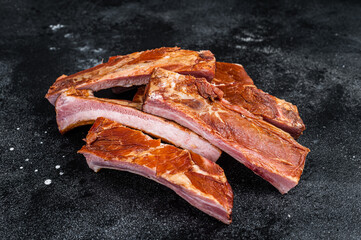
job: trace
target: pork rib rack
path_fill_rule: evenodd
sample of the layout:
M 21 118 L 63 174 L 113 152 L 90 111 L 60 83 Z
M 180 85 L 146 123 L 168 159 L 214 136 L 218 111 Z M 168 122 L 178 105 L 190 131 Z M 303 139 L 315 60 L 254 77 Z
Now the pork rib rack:
M 160 67 L 183 74 L 190 74 L 199 77 L 205 77 L 210 80 L 214 77 L 215 71 L 215 59 L 213 54 L 209 51 L 197 51 L 184 50 L 177 47 L 171 48 L 165 47 L 141 52 L 136 52 L 128 55 L 111 57 L 108 62 L 74 74 L 69 76 L 64 75 L 58 78 L 54 84 L 50 88 L 46 97 L 53 106 L 57 98 L 60 94 L 70 88 L 83 89 L 89 89 L 95 91 L 115 87 L 128 87 L 136 85 L 143 85 L 147 83 L 152 72 L 155 67 Z
M 153 73 L 150 81 L 146 90 L 145 99 L 143 110 L 148 113 L 160 116 L 174 121 L 192 130 L 205 138 L 211 143 L 227 153 L 242 163 L 276 187 L 282 194 L 286 193 L 298 183 L 303 170 L 306 156 L 310 150 L 299 144 L 287 133 L 260 119 L 240 114 L 226 108 L 218 101 L 212 101 L 209 99 L 215 99 L 222 96 L 222 91 L 216 87 L 208 83 L 205 79 L 201 79 L 190 76 L 185 76 L 169 71 L 162 69 L 156 69 Z
M 133 128 L 141 130 L 153 136 L 161 138 L 166 141 L 175 145 L 192 151 L 213 161 L 217 160 L 221 154 L 220 150 L 198 135 L 188 129 L 168 120 L 139 111 L 141 104 L 125 100 L 118 100 L 99 98 L 94 97 L 91 90 L 81 90 L 71 89 L 61 94 L 58 98 L 55 105 L 57 122 L 59 130 L 62 133 L 81 125 L 92 124 L 99 117 L 105 117 L 112 120 Z
M 266 93 L 256 87 L 253 82 L 244 69 L 242 65 L 222 62 L 216 62 L 216 73 L 215 78 L 210 82 L 223 91 L 224 95 L 222 101 L 225 106 L 235 111 L 241 112 L 244 108 L 253 114 L 291 134 L 296 139 L 300 136 L 305 129 L 305 125 L 299 115 L 297 107 L 290 103 Z
M 84 155 L 90 168 L 96 172 L 102 168 L 106 168 L 127 171 L 147 177 L 173 190 L 192 205 L 202 211 L 227 224 L 231 223 L 231 213 L 233 205 L 233 193 L 231 188 L 222 169 L 216 164 L 209 160 L 189 151 L 180 149 L 168 144 L 162 144 L 160 139 L 155 140 L 139 131 L 130 129 L 110 120 L 103 118 L 98 118 L 90 130 L 86 138 L 86 145 L 78 152 Z

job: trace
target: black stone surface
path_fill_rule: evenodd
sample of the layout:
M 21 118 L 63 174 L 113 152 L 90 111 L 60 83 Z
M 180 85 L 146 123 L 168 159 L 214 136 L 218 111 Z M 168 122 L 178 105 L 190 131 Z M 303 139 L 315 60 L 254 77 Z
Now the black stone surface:
M 145 1 L 141 2 L 121 1 L 37 1 L 15 0 L 0 3 L 0 158 L 0 239 L 230 239 L 361 239 L 361 157 L 360 153 L 361 107 L 361 1 L 279 1 L 266 3 L 230 1 L 209 2 L 191 1 L 183 2 Z M 109 56 L 165 46 L 176 46 L 188 49 L 210 49 L 220 61 L 241 63 L 258 86 L 267 92 L 296 104 L 308 128 L 298 142 L 312 149 L 308 157 L 303 175 L 298 186 L 283 196 L 273 187 L 236 161 L 224 154 L 218 163 L 223 167 L 235 194 L 232 225 L 226 226 L 192 207 L 170 190 L 145 178 L 125 172 L 106 170 L 95 173 L 88 168 L 82 155 L 76 154 L 89 127 L 78 128 L 61 137 L 57 129 L 54 110 L 44 97 L 49 87 L 59 75 L 72 73 L 93 66 Z M 43 184 L 46 179 L 51 179 L 51 185 Z

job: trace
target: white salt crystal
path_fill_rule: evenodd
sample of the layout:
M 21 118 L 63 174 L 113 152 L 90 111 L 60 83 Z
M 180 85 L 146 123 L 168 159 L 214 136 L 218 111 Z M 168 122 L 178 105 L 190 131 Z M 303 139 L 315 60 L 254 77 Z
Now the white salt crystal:
M 52 181 L 50 180 L 52 179 L 48 179 L 44 181 L 45 186 L 46 185 L 50 185 Z
M 49 27 L 52 31 L 56 31 L 60 29 L 65 27 L 65 26 L 61 24 L 56 24 L 58 25 L 49 25 Z

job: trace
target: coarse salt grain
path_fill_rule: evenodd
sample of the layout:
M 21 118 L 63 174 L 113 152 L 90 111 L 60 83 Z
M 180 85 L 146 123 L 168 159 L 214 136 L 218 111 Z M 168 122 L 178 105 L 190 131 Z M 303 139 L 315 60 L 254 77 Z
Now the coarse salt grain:
M 52 181 L 51 179 L 48 179 L 44 181 L 45 186 L 46 185 L 50 185 Z
M 58 25 L 49 25 L 49 27 L 52 31 L 56 31 L 60 29 L 65 27 L 65 26 L 61 24 L 56 24 Z

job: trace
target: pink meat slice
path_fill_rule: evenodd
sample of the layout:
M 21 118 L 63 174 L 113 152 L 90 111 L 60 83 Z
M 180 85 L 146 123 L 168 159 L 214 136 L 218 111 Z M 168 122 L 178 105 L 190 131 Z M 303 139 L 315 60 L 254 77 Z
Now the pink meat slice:
M 216 164 L 209 160 L 187 150 L 183 150 L 167 144 L 162 144 L 160 139 L 155 140 L 141 132 L 136 130 L 130 129 L 116 122 L 103 118 L 98 118 L 90 130 L 86 138 L 86 145 L 78 152 L 84 155 L 90 168 L 96 172 L 102 168 L 106 168 L 127 171 L 147 177 L 173 190 L 192 205 L 202 211 L 227 224 L 231 224 L 231 215 L 233 204 L 233 193 L 231 188 L 222 169 Z
M 256 87 L 253 82 L 244 69 L 242 65 L 222 62 L 216 62 L 216 73 L 215 78 L 210 82 L 223 91 L 224 95 L 222 101 L 223 105 L 237 112 L 243 114 L 242 110 L 245 109 L 253 114 L 291 134 L 296 139 L 300 136 L 305 129 L 305 126 L 299 114 L 297 107 L 290 103 L 264 92 Z
M 217 161 L 221 154 L 220 150 L 198 135 L 186 128 L 179 125 L 174 122 L 140 111 L 141 104 L 125 100 L 118 100 L 98 98 L 94 97 L 91 90 L 81 90 L 71 89 L 61 94 L 57 100 L 55 105 L 57 122 L 59 130 L 62 133 L 81 125 L 92 124 L 99 117 L 107 117 L 107 118 L 127 126 L 144 131 L 153 136 L 161 138 L 166 141 L 182 148 L 187 149 L 203 156 L 213 161 Z
M 137 85 L 143 85 L 147 83 L 152 72 L 155 67 L 160 67 L 183 74 L 189 74 L 200 77 L 204 77 L 210 80 L 214 77 L 215 71 L 215 59 L 213 54 L 209 51 L 198 51 L 184 50 L 177 47 L 170 48 L 164 47 L 156 49 L 141 52 L 137 52 L 122 56 L 111 57 L 108 62 L 98 65 L 94 67 L 74 74 L 69 76 L 64 75 L 58 78 L 48 91 L 45 97 L 54 105 L 57 98 L 60 94 L 70 88 L 83 89 L 89 89 L 95 91 L 116 87 L 129 87 Z
M 214 86 L 210 84 L 204 79 L 200 79 L 190 76 L 185 76 L 169 71 L 162 69 L 156 69 L 153 73 L 150 81 L 146 90 L 145 99 L 143 111 L 172 120 L 192 130 L 242 163 L 264 179 L 268 181 L 282 193 L 286 193 L 292 188 L 297 185 L 303 170 L 306 157 L 309 150 L 296 142 L 289 134 L 270 124 L 258 118 L 253 118 L 252 114 L 244 115 L 233 111 L 225 107 L 218 101 L 210 100 L 222 97 L 222 92 Z M 245 114 L 249 111 L 244 110 Z

